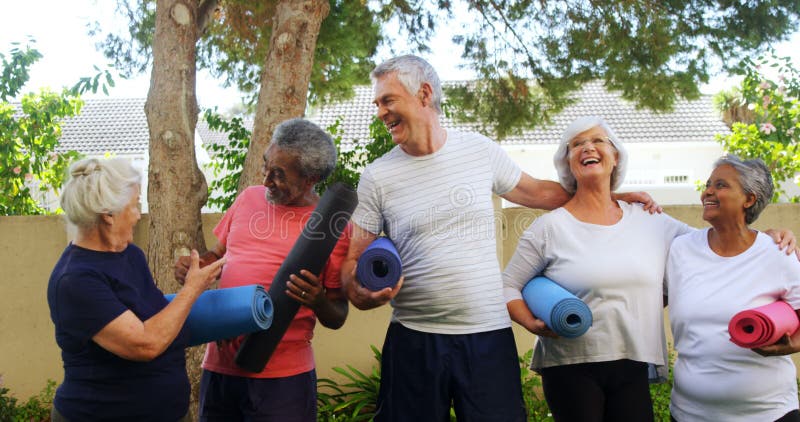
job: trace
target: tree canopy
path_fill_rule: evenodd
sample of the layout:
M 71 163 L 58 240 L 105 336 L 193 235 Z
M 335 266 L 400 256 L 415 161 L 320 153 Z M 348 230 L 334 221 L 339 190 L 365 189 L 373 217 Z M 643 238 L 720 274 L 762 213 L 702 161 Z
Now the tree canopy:
M 737 68 L 739 61 L 766 44 L 783 40 L 798 27 L 800 0 L 776 0 L 753 2 L 705 1 L 537 1 L 473 0 L 459 1 L 382 0 L 374 3 L 357 0 L 335 0 L 319 34 L 309 96 L 310 103 L 348 96 L 354 83 L 365 83 L 379 44 L 387 44 L 394 51 L 426 51 L 429 38 L 438 31 L 449 31 L 455 43 L 462 47 L 461 58 L 480 78 L 471 85 L 448 89 L 451 111 L 457 119 L 481 123 L 486 131 L 500 138 L 540 124 L 569 103 L 569 95 L 587 81 L 601 78 L 609 89 L 621 91 L 623 97 L 653 110 L 669 110 L 677 98 L 697 99 L 700 84 L 707 82 L 712 74 Z M 257 91 L 271 27 L 269 18 L 277 1 L 258 2 L 231 0 L 220 3 L 215 19 L 198 46 L 199 65 L 246 92 Z M 120 0 L 120 6 L 131 19 L 130 34 L 109 34 L 104 43 L 106 54 L 131 71 L 145 69 L 149 59 L 147 52 L 152 41 L 153 0 Z M 454 28 L 451 21 L 457 18 L 462 26 Z M 389 27 L 400 29 L 388 35 Z
M 260 81 L 271 35 L 273 15 L 278 1 L 228 0 L 220 3 L 212 14 L 214 18 L 199 41 L 197 51 L 198 67 L 206 69 L 229 86 L 234 86 L 250 96 L 249 101 L 254 102 L 261 85 Z M 379 14 L 369 8 L 360 0 L 336 0 L 331 2 L 329 15 L 323 22 L 318 38 L 309 90 L 309 102 L 314 103 L 352 96 L 352 85 L 366 82 L 368 74 L 375 64 L 370 60 L 375 54 L 381 38 L 380 32 L 382 20 Z M 145 71 L 150 64 L 155 16 L 155 0 L 118 0 L 118 10 L 129 19 L 128 33 L 108 32 L 99 44 L 105 54 L 125 76 Z M 92 32 L 96 35 L 102 34 L 102 26 L 98 23 Z

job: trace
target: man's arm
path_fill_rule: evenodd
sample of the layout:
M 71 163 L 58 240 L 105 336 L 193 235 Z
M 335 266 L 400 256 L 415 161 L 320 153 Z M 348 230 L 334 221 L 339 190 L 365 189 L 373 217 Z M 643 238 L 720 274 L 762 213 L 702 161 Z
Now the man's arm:
M 524 172 L 522 172 L 520 180 L 512 190 L 502 195 L 503 198 L 514 203 L 530 208 L 549 210 L 555 209 L 561 206 L 569 200 L 570 196 L 562 187 L 559 183 L 552 181 L 536 179 Z
M 384 305 L 397 295 L 402 284 L 402 277 L 394 288 L 385 288 L 379 291 L 374 292 L 362 286 L 360 282 L 356 279 L 356 270 L 357 262 L 363 252 L 379 236 L 368 231 L 353 223 L 353 229 L 348 252 L 341 269 L 342 285 L 346 296 L 355 307 L 362 310 L 366 310 L 378 307 Z
M 662 207 L 656 203 L 656 202 L 647 192 L 632 192 L 618 193 L 614 192 L 612 195 L 612 199 L 619 200 L 630 203 L 639 203 L 643 204 L 643 209 L 651 214 L 656 213 L 662 213 L 663 211 Z

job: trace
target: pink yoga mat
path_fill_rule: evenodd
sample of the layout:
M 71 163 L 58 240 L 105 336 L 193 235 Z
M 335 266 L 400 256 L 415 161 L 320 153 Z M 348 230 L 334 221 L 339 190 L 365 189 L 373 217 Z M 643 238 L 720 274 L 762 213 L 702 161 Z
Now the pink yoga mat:
M 741 347 L 748 348 L 757 348 L 773 344 L 786 334 L 790 335 L 794 334 L 800 325 L 795 310 L 785 302 L 779 301 L 770 304 L 737 313 L 730 321 L 728 329 L 731 337 L 731 341 Z

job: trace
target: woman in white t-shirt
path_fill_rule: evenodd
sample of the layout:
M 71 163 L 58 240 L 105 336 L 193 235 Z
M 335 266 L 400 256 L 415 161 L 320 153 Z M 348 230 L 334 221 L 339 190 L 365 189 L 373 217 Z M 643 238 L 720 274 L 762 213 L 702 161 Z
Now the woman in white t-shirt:
M 623 182 L 627 160 L 624 146 L 604 120 L 598 117 L 581 117 L 565 129 L 554 159 L 562 187 L 574 195 L 563 207 L 537 218 L 522 235 L 515 253 L 503 273 L 504 291 L 509 312 L 513 320 L 538 336 L 531 365 L 542 377 L 544 395 L 556 421 L 650 421 L 654 419 L 649 389 L 649 363 L 665 371 L 667 360 L 663 313 L 664 271 L 670 246 L 676 237 L 694 230 L 687 225 L 664 214 L 651 215 L 640 205 L 617 201 L 613 193 Z M 558 338 L 528 308 L 522 299 L 521 290 L 535 275 L 543 275 L 557 282 L 588 305 L 593 315 L 593 326 L 579 338 Z M 794 249 L 791 233 L 775 232 L 775 241 Z
M 540 217 L 523 233 L 515 253 L 503 274 L 505 296 L 512 319 L 538 336 L 531 365 L 542 377 L 544 395 L 556 421 L 653 421 L 653 414 L 648 379 L 648 364 L 666 365 L 663 314 L 663 273 L 669 246 L 674 238 L 691 230 L 689 226 L 664 214 L 651 215 L 640 205 L 615 200 L 613 193 L 623 182 L 627 160 L 625 148 L 609 126 L 597 116 L 576 119 L 565 131 L 554 159 L 562 186 L 574 195 L 564 206 Z M 531 278 L 541 274 L 557 282 L 586 303 L 593 312 L 593 326 L 579 338 L 558 338 L 528 309 L 519 292 Z
M 740 347 L 729 340 L 728 323 L 736 313 L 780 300 L 787 302 L 794 309 L 800 309 L 800 261 L 777 250 L 770 237 L 749 227 L 773 196 L 773 186 L 769 171 L 761 160 L 742 161 L 733 155 L 718 160 L 702 194 L 703 217 L 712 227 L 679 237 L 672 243 L 666 271 L 671 325 L 678 354 L 674 369 L 674 381 L 670 409 L 674 421 L 800 421 L 795 367 L 788 354 L 800 351 L 800 332 L 784 337 L 775 345 L 752 350 Z

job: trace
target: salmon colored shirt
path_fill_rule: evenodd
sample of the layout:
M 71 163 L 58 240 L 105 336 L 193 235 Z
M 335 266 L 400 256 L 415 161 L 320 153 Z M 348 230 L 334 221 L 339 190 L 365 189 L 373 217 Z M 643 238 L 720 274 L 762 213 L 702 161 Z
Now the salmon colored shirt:
M 226 263 L 222 271 L 219 284 L 220 289 L 259 283 L 268 291 L 276 273 L 296 241 L 316 206 L 292 207 L 273 204 L 265 200 L 265 186 L 254 186 L 248 188 L 240 194 L 213 231 L 220 243 L 226 246 Z M 203 365 L 204 369 L 222 374 L 253 378 L 278 378 L 291 376 L 310 371 L 315 368 L 313 353 L 311 345 L 316 318 L 311 309 L 302 305 L 262 373 L 254 373 L 243 370 L 235 364 L 234 358 L 244 336 L 228 341 L 208 344 Z M 349 245 L 349 231 L 346 231 L 337 244 L 322 272 L 321 281 L 326 288 L 341 288 L 340 269 Z

